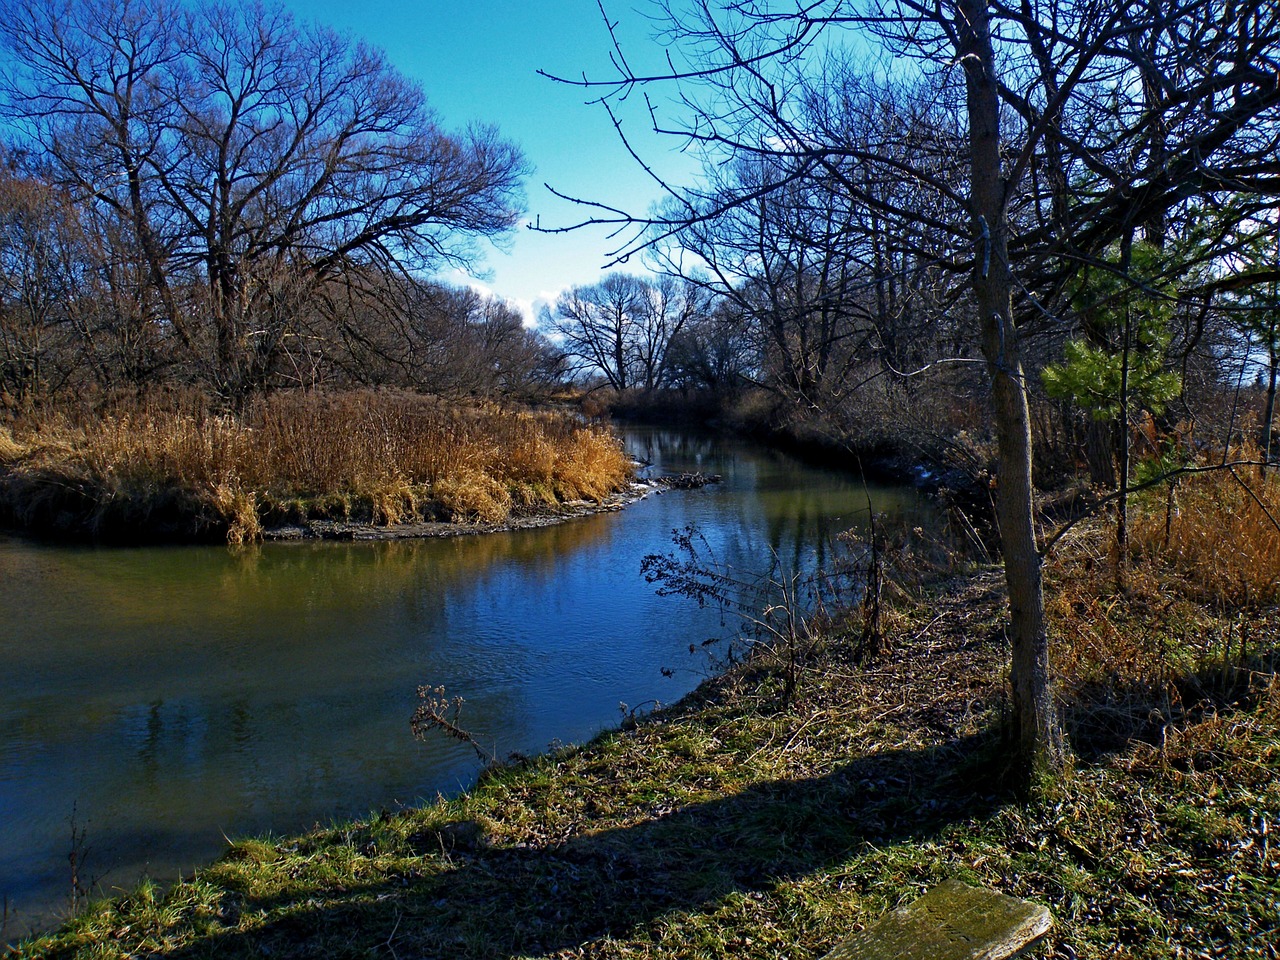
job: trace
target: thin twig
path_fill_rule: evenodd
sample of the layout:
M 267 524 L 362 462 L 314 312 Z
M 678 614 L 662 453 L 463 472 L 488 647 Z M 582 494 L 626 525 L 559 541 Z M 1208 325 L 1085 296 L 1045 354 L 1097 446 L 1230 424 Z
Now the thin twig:
M 1165 472 L 1138 484 L 1130 485 L 1127 492 L 1131 494 L 1156 486 L 1161 483 L 1182 477 L 1227 470 L 1232 472 L 1238 482 L 1244 483 L 1234 473 L 1234 467 L 1261 466 L 1267 465 L 1264 461 L 1252 460 L 1233 460 L 1201 467 L 1189 466 L 1181 466 Z M 1085 520 L 1097 515 L 1103 507 L 1119 499 L 1121 492 L 1115 491 L 1102 497 L 1091 507 L 1081 515 L 1068 521 L 1053 534 L 1040 548 L 1041 558 L 1047 557 L 1054 546 L 1074 527 Z

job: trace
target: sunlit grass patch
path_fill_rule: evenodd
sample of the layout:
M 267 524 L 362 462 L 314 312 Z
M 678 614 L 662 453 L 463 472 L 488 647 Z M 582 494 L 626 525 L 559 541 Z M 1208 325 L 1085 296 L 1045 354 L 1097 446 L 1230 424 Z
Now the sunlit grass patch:
M 7 464 L 17 460 L 25 453 L 25 446 L 15 441 L 12 432 L 9 428 L 0 426 L 0 464 Z
M 1250 467 L 1210 471 L 1180 480 L 1168 500 L 1159 490 L 1149 494 L 1137 514 L 1131 537 L 1136 558 L 1161 565 L 1165 572 L 1161 582 L 1185 596 L 1226 609 L 1254 608 L 1277 602 L 1280 597 L 1280 474 L 1275 468 L 1260 473 Z M 1257 459 L 1257 452 L 1245 449 L 1238 454 L 1244 459 Z
M 1280 545 L 1280 533 L 1267 518 L 1269 497 L 1280 507 L 1280 482 L 1273 477 L 1233 477 L 1228 470 L 1184 477 L 1173 500 L 1158 491 L 1136 499 L 1130 510 L 1133 552 L 1122 590 L 1116 588 L 1113 532 L 1100 520 L 1082 527 L 1057 545 L 1046 568 L 1054 667 L 1078 749 L 1086 753 L 1123 749 L 1131 740 L 1162 744 L 1221 712 L 1258 706 L 1277 664 L 1280 618 L 1273 578 L 1280 575 L 1280 566 L 1269 568 L 1272 540 Z M 1257 508 L 1249 524 L 1240 525 L 1233 513 L 1251 503 Z

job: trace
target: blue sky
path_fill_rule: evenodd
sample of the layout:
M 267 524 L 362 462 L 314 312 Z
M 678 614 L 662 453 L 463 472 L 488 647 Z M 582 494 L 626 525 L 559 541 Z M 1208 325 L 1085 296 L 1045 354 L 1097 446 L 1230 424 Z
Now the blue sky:
M 585 105 L 592 93 L 537 76 L 537 69 L 570 76 L 608 76 L 610 39 L 595 0 L 419 0 L 410 3 L 399 0 L 289 0 L 288 5 L 300 19 L 318 21 L 365 39 L 382 50 L 401 72 L 420 83 L 448 129 L 474 122 L 494 123 L 507 138 L 519 143 L 536 169 L 528 181 L 529 220 L 540 219 L 543 226 L 576 223 L 585 213 L 558 200 L 542 186 L 545 181 L 562 192 L 644 213 L 661 192 L 627 154 L 601 107 Z M 515 303 L 532 318 L 542 303 L 570 285 L 599 282 L 611 245 L 605 229 L 590 228 L 567 235 L 541 235 L 521 227 L 506 252 L 491 249 L 483 266 L 489 275 L 478 279 L 455 274 L 441 278 L 457 284 L 470 283 Z M 653 137 L 638 98 L 623 109 L 623 126 L 650 163 L 675 182 L 688 181 L 697 171 L 692 159 L 675 152 L 676 142 Z M 662 48 L 650 38 L 655 28 L 642 14 L 647 0 L 605 1 L 634 66 L 656 63 Z M 622 269 L 642 273 L 643 266 L 633 261 Z

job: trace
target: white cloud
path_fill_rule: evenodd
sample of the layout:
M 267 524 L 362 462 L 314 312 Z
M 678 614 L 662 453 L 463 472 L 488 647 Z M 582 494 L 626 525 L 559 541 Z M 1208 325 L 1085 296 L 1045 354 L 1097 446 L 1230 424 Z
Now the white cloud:
M 549 310 L 553 308 L 556 300 L 572 286 L 567 284 L 555 290 L 540 290 L 531 303 L 533 321 L 532 326 L 537 327 L 539 318 L 544 308 Z
M 522 298 L 507 298 L 507 303 L 519 310 L 522 315 L 523 326 L 527 329 L 535 329 L 537 326 L 537 318 L 538 302 L 529 300 Z
M 496 296 L 492 287 L 472 276 L 462 269 L 456 267 L 442 278 L 445 283 L 456 287 L 469 288 L 483 295 L 490 297 Z

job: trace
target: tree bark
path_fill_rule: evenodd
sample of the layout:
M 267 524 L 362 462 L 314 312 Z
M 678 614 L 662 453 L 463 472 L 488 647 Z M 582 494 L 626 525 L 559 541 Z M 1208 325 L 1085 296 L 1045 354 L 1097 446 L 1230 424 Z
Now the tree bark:
M 1090 416 L 1085 423 L 1084 451 L 1091 482 L 1096 486 L 1108 491 L 1117 485 L 1115 460 L 1116 442 L 1114 435 L 1114 422 L 1109 420 L 1097 420 Z
M 1116 541 L 1117 551 L 1115 578 L 1117 592 L 1122 593 L 1126 590 L 1129 561 L 1128 514 L 1129 482 L 1131 455 L 1129 378 L 1131 361 L 1132 316 L 1130 307 L 1125 307 L 1121 361 L 1120 409 L 1117 425 L 1119 497 L 1117 507 Z
M 1031 426 L 1016 326 L 1012 314 L 1013 279 L 1007 256 L 1007 186 L 1002 171 L 999 97 L 986 0 L 959 0 L 956 26 L 959 58 L 965 70 L 971 160 L 970 207 L 975 226 L 974 291 L 978 311 L 982 346 L 992 387 L 993 415 L 998 447 L 997 519 L 1002 545 L 1010 611 L 1012 713 L 1014 746 L 1019 770 L 1029 785 L 1040 775 L 1058 769 L 1064 760 L 1064 745 L 1057 714 L 1049 662 L 1041 561 L 1034 530 Z
M 1263 461 L 1269 465 L 1272 453 L 1272 440 L 1275 415 L 1278 377 L 1280 377 L 1280 352 L 1277 348 L 1274 330 L 1273 330 L 1270 343 L 1268 366 L 1266 398 L 1261 435 L 1263 450 Z

